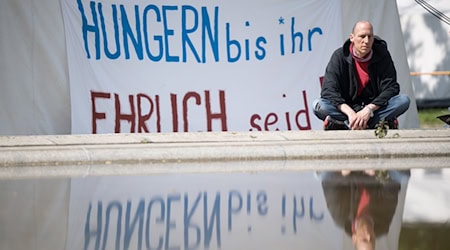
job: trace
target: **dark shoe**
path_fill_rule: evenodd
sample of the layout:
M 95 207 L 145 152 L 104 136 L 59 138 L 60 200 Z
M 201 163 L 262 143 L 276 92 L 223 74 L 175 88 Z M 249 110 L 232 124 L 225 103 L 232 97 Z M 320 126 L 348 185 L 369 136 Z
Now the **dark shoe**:
M 398 129 L 398 123 L 399 125 L 397 118 L 396 118 L 392 120 L 388 120 L 388 123 L 389 129 Z
M 341 121 L 335 119 L 330 116 L 327 116 L 325 119 L 323 124 L 324 130 L 347 130 L 349 129 L 345 122 Z

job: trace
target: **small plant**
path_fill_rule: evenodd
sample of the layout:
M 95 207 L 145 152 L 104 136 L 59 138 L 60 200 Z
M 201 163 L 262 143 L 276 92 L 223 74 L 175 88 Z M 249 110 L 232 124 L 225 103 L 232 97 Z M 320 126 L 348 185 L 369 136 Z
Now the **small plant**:
M 378 182 L 384 184 L 389 181 L 390 177 L 390 175 L 388 171 L 386 170 L 377 170 L 375 173 L 375 177 Z
M 376 125 L 375 130 L 375 136 L 377 136 L 379 138 L 383 138 L 387 135 L 389 128 L 388 122 L 384 120 L 380 120 L 380 122 Z

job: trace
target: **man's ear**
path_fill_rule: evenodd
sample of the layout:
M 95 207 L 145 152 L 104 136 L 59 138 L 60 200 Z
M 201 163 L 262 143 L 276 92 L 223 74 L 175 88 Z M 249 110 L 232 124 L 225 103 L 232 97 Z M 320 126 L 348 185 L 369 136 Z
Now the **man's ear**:
M 355 233 L 353 233 L 352 236 L 352 242 L 355 246 L 357 238 Z
M 349 38 L 352 43 L 353 43 L 354 37 L 353 33 L 350 33 Z

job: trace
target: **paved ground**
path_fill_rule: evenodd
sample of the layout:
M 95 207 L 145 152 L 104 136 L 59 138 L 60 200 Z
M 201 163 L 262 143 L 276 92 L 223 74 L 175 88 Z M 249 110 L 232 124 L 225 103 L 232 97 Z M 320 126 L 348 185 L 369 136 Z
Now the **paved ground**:
M 71 135 L 37 136 L 12 136 L 0 137 L 0 178 L 17 178 L 24 177 L 93 175 L 126 174 L 180 172 L 220 172 L 245 171 L 302 170 L 320 169 L 324 170 L 374 168 L 378 169 L 435 168 L 449 167 L 450 157 L 450 129 L 437 129 L 435 130 L 390 130 L 385 138 L 379 138 L 374 135 L 374 131 L 330 131 L 282 132 L 251 132 L 136 134 Z M 223 164 L 231 161 L 240 163 L 231 168 L 222 168 Z M 208 167 L 199 167 L 199 162 L 208 162 Z M 255 167 L 254 161 L 264 162 Z M 122 165 L 130 166 L 123 169 Z

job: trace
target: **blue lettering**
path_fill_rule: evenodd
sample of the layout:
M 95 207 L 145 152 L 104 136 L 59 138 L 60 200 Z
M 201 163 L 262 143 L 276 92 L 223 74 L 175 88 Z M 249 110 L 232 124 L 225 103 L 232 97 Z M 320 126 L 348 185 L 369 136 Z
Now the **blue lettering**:
M 123 58 L 129 61 L 133 56 L 131 50 L 135 51 L 137 60 L 147 59 L 154 62 L 164 60 L 168 62 L 188 62 L 190 53 L 196 63 L 206 63 L 208 59 L 219 62 L 219 7 L 215 6 L 213 11 L 209 12 L 206 6 L 199 8 L 189 5 L 170 5 L 157 6 L 153 4 L 146 5 L 142 12 L 140 11 L 141 5 L 133 5 L 133 11 L 127 9 L 125 5 L 112 4 L 108 6 L 101 2 L 90 1 L 90 16 L 86 15 L 86 11 L 81 0 L 77 0 L 79 10 L 82 22 L 82 32 L 85 52 L 88 59 L 92 57 L 92 49 L 95 49 L 95 59 L 100 60 L 103 52 L 105 58 L 112 60 Z M 239 61 L 241 54 L 241 43 L 237 40 L 231 40 L 230 29 L 231 24 L 227 23 L 227 44 L 228 60 L 232 62 Z M 256 48 L 254 52 L 257 59 L 262 61 L 266 52 L 263 46 L 267 42 L 263 37 L 259 37 L 254 44 Z M 251 40 L 245 39 L 242 44 L 245 48 L 245 59 L 250 60 Z M 173 12 L 180 16 L 178 23 L 171 21 L 179 19 L 172 18 Z M 180 46 L 180 55 L 175 54 L 177 42 Z M 231 54 L 235 46 L 237 50 L 237 56 Z M 94 39 L 89 39 L 90 33 L 94 34 Z M 180 39 L 174 39 L 178 31 Z M 160 35 L 155 31 L 161 28 Z M 193 38 L 202 40 L 197 42 Z M 106 10 L 111 12 L 105 14 Z
M 294 206 L 293 213 L 293 224 L 294 232 L 297 232 L 297 218 L 303 218 L 305 213 L 304 200 L 303 196 L 302 198 L 301 196 L 300 201 L 301 211 L 298 211 L 297 208 L 298 204 L 297 203 L 297 198 L 298 197 L 294 196 L 293 205 Z
M 95 35 L 95 43 L 96 55 L 96 59 L 100 59 L 100 39 L 98 23 L 97 16 L 95 8 L 95 2 L 91 1 L 90 5 L 92 16 L 93 25 L 89 25 L 85 14 L 83 5 L 81 0 L 77 0 L 78 6 L 78 8 L 80 12 L 82 20 L 82 27 L 83 37 L 85 49 L 87 56 L 88 59 L 92 58 L 91 57 L 89 49 L 88 40 L 87 35 L 88 37 L 88 32 L 93 32 Z
M 283 57 L 285 55 L 284 40 L 284 35 L 282 34 L 280 34 L 280 53 Z
M 109 50 L 108 45 L 108 37 L 106 31 L 105 22 L 102 7 L 102 3 L 98 3 L 98 9 L 100 17 L 102 31 L 104 42 L 104 50 L 107 57 L 107 58 L 114 59 L 118 58 L 120 55 L 120 49 L 119 34 L 118 27 L 117 12 L 117 8 L 114 4 L 110 7 L 112 7 L 113 18 L 114 26 L 114 39 L 116 46 L 116 52 L 112 54 Z
M 291 51 L 293 55 L 294 54 L 296 50 L 296 39 L 298 38 L 300 39 L 299 44 L 299 49 L 298 51 L 302 52 L 303 50 L 303 42 L 304 40 L 303 33 L 299 32 L 295 32 L 295 17 L 292 17 L 291 22 L 291 37 L 292 47 Z M 308 32 L 308 50 L 312 52 L 312 38 L 315 33 L 317 33 L 320 35 L 324 34 L 323 33 L 320 27 L 314 27 L 313 29 L 309 29 Z M 280 47 L 281 55 L 284 55 L 284 36 L 280 34 Z
M 221 247 L 221 192 L 209 195 L 207 191 L 197 193 L 185 193 L 183 197 L 178 192 L 164 197 L 158 196 L 150 198 L 148 205 L 144 197 L 136 201 L 128 200 L 126 204 L 115 200 L 104 204 L 100 201 L 93 205 L 91 201 L 88 205 L 84 228 L 84 249 L 129 249 L 133 247 L 140 249 L 161 249 L 178 250 L 183 249 L 190 250 L 203 248 L 207 249 Z M 233 220 L 243 217 L 248 218 L 252 217 L 252 212 L 257 212 L 259 216 L 267 216 L 269 212 L 268 194 L 263 190 L 254 193 L 250 191 L 230 190 L 226 201 L 228 210 L 227 215 L 228 229 L 230 233 L 233 228 Z M 316 200 L 314 196 L 292 195 L 281 194 L 281 214 L 284 222 L 292 223 L 292 232 L 297 233 L 301 229 L 300 225 L 303 220 L 308 220 L 312 222 L 318 222 L 323 221 L 325 214 L 323 209 L 314 204 Z M 177 228 L 177 219 L 183 216 L 183 228 Z M 171 234 L 183 230 L 183 236 L 179 235 L 171 240 Z M 281 232 L 285 235 L 286 227 L 282 224 Z M 145 236 L 145 244 L 142 243 Z
M 183 6 L 182 9 L 182 38 L 183 58 L 183 62 L 186 62 L 187 53 L 186 50 L 186 44 L 188 45 L 195 57 L 198 63 L 199 61 L 200 63 L 200 59 L 198 54 L 191 40 L 188 35 L 188 34 L 197 32 L 198 26 L 198 13 L 196 9 L 194 7 L 190 6 Z M 192 28 L 187 28 L 186 20 L 187 18 L 187 11 L 192 12 L 194 21 Z
M 84 249 L 129 249 L 134 246 L 138 249 L 160 250 L 165 249 L 169 250 L 211 248 L 213 241 L 219 249 L 221 245 L 221 196 L 218 191 L 209 201 L 207 191 L 196 194 L 190 204 L 188 192 L 184 196 L 184 202 L 182 207 L 184 224 L 183 228 L 184 236 L 184 242 L 183 246 L 170 241 L 170 234 L 177 230 L 176 220 L 171 216 L 178 215 L 179 208 L 178 204 L 181 200 L 181 194 L 168 195 L 166 199 L 160 196 L 153 197 L 146 206 L 146 200 L 142 198 L 136 203 L 130 200 L 126 201 L 126 210 L 122 211 L 125 205 L 118 201 L 110 201 L 103 211 L 103 202 L 99 201 L 96 208 L 89 202 L 84 229 Z M 231 210 L 240 211 L 242 207 L 242 195 L 237 191 L 233 191 L 230 200 Z M 199 209 L 203 197 L 202 217 L 194 216 Z M 237 209 L 233 201 L 237 194 L 239 204 Z M 203 218 L 202 224 L 195 223 L 198 218 Z M 202 236 L 205 236 L 202 247 Z M 145 236 L 145 246 L 142 245 Z M 123 244 L 120 243 L 123 236 Z
M 111 4 L 108 9 L 112 14 L 104 15 L 105 3 L 90 1 L 90 15 L 86 15 L 86 11 L 81 0 L 77 0 L 78 9 L 80 13 L 82 24 L 81 28 L 86 56 L 91 60 L 91 51 L 95 49 L 95 59 L 100 60 L 103 52 L 105 58 L 113 60 L 123 56 L 125 60 L 130 60 L 132 56 L 130 50 L 134 50 L 139 61 L 145 58 L 153 62 L 164 60 L 168 62 L 187 62 L 191 59 L 198 63 L 206 63 L 209 58 L 215 62 L 219 62 L 219 7 L 215 6 L 213 12 L 209 12 L 207 7 L 198 8 L 190 5 L 167 5 L 157 6 L 153 4 L 146 5 L 141 14 L 139 5 L 133 5 L 134 10 L 128 12 L 124 5 Z M 227 62 L 233 63 L 242 59 L 249 61 L 252 57 L 262 61 L 267 55 L 266 46 L 268 42 L 265 37 L 245 38 L 241 40 L 235 39 L 232 35 L 230 23 L 225 23 L 225 41 L 221 44 L 226 46 Z M 308 52 L 313 50 L 313 38 L 323 34 L 321 27 L 314 27 L 308 30 L 308 34 L 296 30 L 295 17 L 291 17 L 290 31 L 291 53 L 302 52 L 304 43 L 307 39 Z M 289 45 L 285 45 L 285 34 L 280 34 L 279 38 L 280 54 L 284 56 Z M 179 19 L 170 18 L 175 14 L 179 15 Z M 250 28 L 250 22 L 246 21 L 245 26 Z M 94 35 L 93 39 L 89 39 L 90 33 Z M 181 50 L 177 50 L 175 45 L 179 45 Z M 156 33 L 159 27 L 161 29 L 160 34 Z M 175 39 L 175 35 L 179 35 L 179 39 Z M 134 20 L 129 21 L 134 15 Z M 108 30 L 113 33 L 108 35 Z M 109 23 L 113 27 L 107 27 Z M 201 42 L 195 42 L 201 38 Z M 108 16 L 112 20 L 107 20 Z M 174 20 L 179 20 L 177 24 Z
M 300 53 L 302 51 L 303 39 L 303 34 L 300 32 L 295 32 L 295 27 L 294 29 L 295 23 L 295 17 L 292 17 L 291 30 L 292 48 L 291 52 L 294 54 L 296 49 L 295 50 L 296 45 L 296 41 L 295 41 L 297 37 L 300 38 L 299 49 Z
M 162 197 L 157 197 L 152 199 L 149 203 L 147 210 L 146 231 L 146 248 L 149 249 L 158 249 L 158 250 L 163 248 L 164 237 L 161 234 L 158 239 L 158 244 L 156 248 L 153 248 L 150 243 L 150 237 L 153 233 L 154 232 L 150 230 L 150 226 L 151 222 L 150 222 L 153 206 L 158 203 L 160 207 L 159 216 L 160 217 L 156 217 L 156 221 L 155 219 L 156 224 L 164 224 L 165 218 L 166 217 L 165 212 L 165 203 Z
M 226 38 L 227 58 L 228 62 L 236 62 L 240 60 L 241 56 L 241 52 L 243 51 L 245 60 L 247 61 L 251 60 L 252 51 L 257 60 L 261 60 L 265 58 L 266 53 L 265 49 L 263 45 L 267 43 L 267 41 L 263 36 L 257 37 L 254 41 L 250 39 L 246 38 L 242 42 L 243 47 L 241 47 L 241 43 L 237 40 L 231 39 L 230 30 L 230 24 L 226 22 Z M 245 25 L 246 27 L 250 27 L 250 22 L 246 20 Z M 235 56 L 233 55 L 232 50 L 234 47 L 236 51 Z
M 257 194 L 257 198 L 258 210 L 259 215 L 267 215 L 268 211 L 268 207 L 267 202 L 268 198 L 266 192 L 262 191 L 261 191 Z
M 235 62 L 239 60 L 241 52 L 241 48 L 240 43 L 236 40 L 230 40 L 230 24 L 228 23 L 226 23 L 226 36 L 227 52 L 227 56 L 228 62 Z M 234 57 L 231 56 L 231 46 L 235 46 L 235 47 L 237 51 L 236 56 Z
M 205 239 L 205 249 L 209 249 L 213 231 L 214 229 L 214 223 L 215 225 L 216 234 L 217 240 L 217 244 L 220 248 L 221 244 L 220 231 L 220 193 L 217 193 L 215 199 L 213 207 L 210 218 L 208 220 L 207 210 L 208 212 L 207 199 L 207 194 L 205 191 L 204 196 L 204 217 Z
M 232 215 L 240 212 L 242 208 L 243 204 L 243 200 L 241 195 L 239 191 L 231 191 L 229 192 L 228 205 L 228 231 L 231 231 L 232 229 Z M 237 206 L 234 206 L 233 201 L 234 198 L 237 198 L 238 204 Z
M 88 249 L 89 244 L 91 239 L 91 237 L 95 236 L 96 237 L 95 244 L 95 248 L 93 249 L 99 249 L 102 230 L 102 202 L 99 201 L 97 207 L 97 226 L 96 230 L 92 230 L 90 226 L 90 222 L 92 206 L 92 203 L 89 203 L 89 207 L 87 213 L 85 225 L 85 233 L 84 231 L 85 238 L 84 249 Z
M 202 62 L 205 63 L 206 61 L 206 32 L 208 35 L 213 55 L 216 62 L 219 61 L 219 51 L 218 46 L 219 48 L 218 29 L 218 15 L 219 11 L 218 7 L 214 7 L 214 32 L 212 32 L 211 26 L 209 18 L 209 15 L 206 7 L 202 7 L 202 15 L 204 18 L 202 24 L 202 53 L 203 57 L 202 58 Z
M 179 56 L 171 56 L 169 50 L 169 37 L 174 35 L 174 30 L 169 28 L 168 25 L 167 11 L 174 11 L 178 9 L 178 7 L 176 6 L 163 6 L 162 9 L 163 17 L 164 37 L 165 46 L 166 50 L 165 49 L 166 55 L 166 61 L 171 62 L 178 62 L 179 60 Z
M 245 39 L 245 50 L 246 60 L 249 60 L 250 58 L 250 53 L 249 49 L 250 45 L 249 43 L 249 39 Z M 247 21 L 245 25 L 248 27 L 250 26 L 250 23 Z
M 111 218 L 111 214 L 113 209 L 117 210 L 116 237 L 115 248 L 118 249 L 120 248 L 121 227 L 122 223 L 121 224 L 122 218 L 122 205 L 119 201 L 114 201 L 109 204 L 108 205 L 106 210 L 105 227 L 102 245 L 103 250 L 104 249 L 108 248 L 107 245 L 108 234 L 109 228 L 109 223 Z
M 127 204 L 126 214 L 125 221 L 125 226 L 124 245 L 124 249 L 128 249 L 130 245 L 130 241 L 137 223 L 139 222 L 138 235 L 138 249 L 141 249 L 142 245 L 143 224 L 144 220 L 145 208 L 145 200 L 141 199 L 139 202 L 133 221 L 130 224 L 131 210 L 131 201 L 128 201 Z
M 156 22 L 161 22 L 161 15 L 158 8 L 154 5 L 148 5 L 144 10 L 143 19 L 143 23 L 144 39 L 146 51 L 147 56 L 149 57 L 151 61 L 156 61 L 156 62 L 161 60 L 163 55 L 163 37 L 160 35 L 154 35 L 153 38 L 157 43 L 159 49 L 159 53 L 155 55 L 154 56 L 150 50 L 150 46 L 148 36 L 148 26 L 147 28 L 148 23 L 147 18 L 148 14 L 147 13 L 151 10 L 153 10 L 156 16 Z
M 282 217 L 284 218 L 286 215 L 286 196 L 284 193 L 282 196 Z
M 310 198 L 310 219 L 312 220 L 316 220 L 320 221 L 323 220 L 324 217 L 324 213 L 322 212 L 318 215 L 317 216 L 314 212 L 313 203 L 314 205 L 314 200 L 312 196 Z
M 188 195 L 185 195 L 184 202 L 184 208 L 185 206 L 184 213 L 184 248 L 187 249 L 197 249 L 200 244 L 201 231 L 199 226 L 196 224 L 191 224 L 191 220 L 194 213 L 200 201 L 201 197 L 201 193 L 199 193 L 193 204 L 191 209 L 189 209 L 188 199 Z M 195 244 L 190 246 L 189 243 L 189 229 L 191 228 L 195 231 L 196 235 L 196 239 Z
M 167 210 L 166 225 L 165 244 L 165 249 L 175 250 L 181 248 L 178 246 L 175 247 L 169 246 L 170 238 L 170 233 L 171 229 L 175 229 L 176 227 L 176 222 L 171 220 L 171 215 L 172 203 L 180 201 L 181 198 L 179 194 L 174 194 L 176 195 L 169 195 L 167 198 Z
M 138 59 L 141 60 L 143 59 L 143 48 L 140 29 L 139 9 L 139 5 L 135 5 L 135 14 L 136 36 L 133 34 L 128 20 L 127 14 L 123 5 L 120 6 L 123 32 L 125 58 L 128 59 L 130 58 L 129 48 L 128 43 L 128 41 L 130 38 L 135 49 Z
M 312 37 L 314 33 L 319 33 L 321 35 L 323 34 L 321 29 L 319 27 L 315 27 L 315 28 L 309 30 L 308 33 L 308 47 L 309 51 L 312 51 Z
M 265 48 L 261 45 L 263 44 L 267 44 L 267 42 L 265 38 L 263 37 L 258 37 L 256 41 L 256 46 L 258 50 L 256 51 L 255 52 L 255 57 L 259 60 L 263 60 L 265 58 L 266 54 Z
M 251 193 L 249 192 L 247 192 L 247 214 L 249 215 L 251 212 Z

